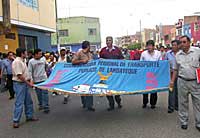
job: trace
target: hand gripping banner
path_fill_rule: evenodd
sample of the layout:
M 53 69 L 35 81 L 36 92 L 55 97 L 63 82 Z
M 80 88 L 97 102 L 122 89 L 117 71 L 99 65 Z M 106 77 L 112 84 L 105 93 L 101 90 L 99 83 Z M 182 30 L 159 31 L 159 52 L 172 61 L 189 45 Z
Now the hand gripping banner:
M 50 91 L 62 92 L 64 94 L 89 95 L 115 95 L 136 94 L 140 94 L 149 93 L 160 92 L 168 90 L 169 83 L 170 79 L 170 72 L 169 65 L 168 61 L 145 61 L 123 60 L 93 60 L 86 64 L 77 65 L 73 65 L 69 63 L 57 63 L 52 73 L 48 79 L 44 82 L 36 85 L 35 86 L 42 89 L 47 89 Z

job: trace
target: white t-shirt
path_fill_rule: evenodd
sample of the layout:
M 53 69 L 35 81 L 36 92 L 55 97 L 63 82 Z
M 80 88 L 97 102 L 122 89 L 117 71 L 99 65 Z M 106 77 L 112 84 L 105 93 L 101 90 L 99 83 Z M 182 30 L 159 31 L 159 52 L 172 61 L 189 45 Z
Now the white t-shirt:
M 64 59 L 63 59 L 60 57 L 59 56 L 58 62 L 67 62 L 67 60 L 66 55 Z
M 157 50 L 153 50 L 155 51 L 151 54 L 150 54 L 147 49 L 146 51 L 142 52 L 140 59 L 142 61 L 155 61 L 162 60 L 161 52 Z

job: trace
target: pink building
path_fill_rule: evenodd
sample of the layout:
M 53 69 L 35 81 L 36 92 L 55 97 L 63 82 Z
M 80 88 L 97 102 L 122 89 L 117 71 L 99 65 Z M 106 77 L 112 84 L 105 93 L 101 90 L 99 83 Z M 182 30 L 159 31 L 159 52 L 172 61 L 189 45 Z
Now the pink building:
M 200 19 L 199 21 L 191 23 L 191 31 L 192 37 L 192 41 L 195 45 L 197 42 L 200 42 Z

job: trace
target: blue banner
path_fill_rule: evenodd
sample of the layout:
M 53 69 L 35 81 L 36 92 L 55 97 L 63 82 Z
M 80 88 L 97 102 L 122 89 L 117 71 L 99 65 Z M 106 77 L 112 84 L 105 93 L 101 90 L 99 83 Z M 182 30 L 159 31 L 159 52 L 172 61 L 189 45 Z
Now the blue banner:
M 170 72 L 169 65 L 168 61 L 145 61 L 123 60 L 93 60 L 86 64 L 78 65 L 74 65 L 67 63 L 57 63 L 52 73 L 48 79 L 44 82 L 35 86 L 43 89 L 47 89 L 51 91 L 55 91 L 60 92 L 81 95 L 111 95 L 134 94 L 140 94 L 158 92 L 168 90 L 169 83 L 170 79 Z

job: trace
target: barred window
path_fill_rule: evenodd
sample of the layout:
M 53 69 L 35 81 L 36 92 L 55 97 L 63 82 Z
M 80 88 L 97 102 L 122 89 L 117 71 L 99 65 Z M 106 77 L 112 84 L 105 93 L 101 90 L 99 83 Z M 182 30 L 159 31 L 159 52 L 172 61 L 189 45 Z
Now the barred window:
M 89 28 L 88 31 L 88 35 L 96 35 L 97 31 L 96 33 L 96 28 Z
M 59 30 L 59 36 L 62 37 L 69 36 L 68 29 L 64 30 Z

